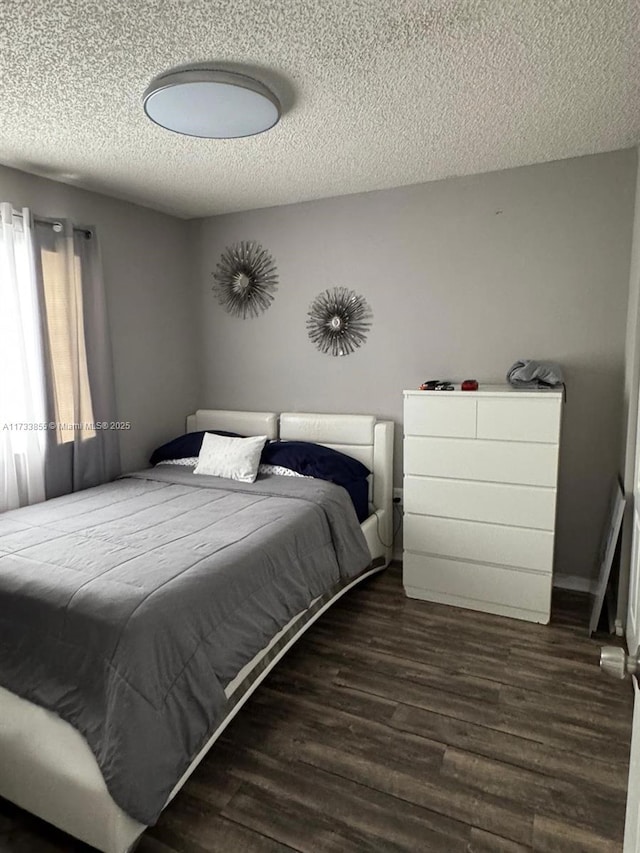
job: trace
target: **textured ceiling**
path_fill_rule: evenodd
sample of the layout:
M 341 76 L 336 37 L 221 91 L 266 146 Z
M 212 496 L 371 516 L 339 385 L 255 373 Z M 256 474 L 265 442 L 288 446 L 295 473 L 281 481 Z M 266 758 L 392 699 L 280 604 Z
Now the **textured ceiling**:
M 0 162 L 187 217 L 193 217 L 402 185 L 627 147 L 640 142 L 640 51 L 638 3 L 626 0 L 157 0 L 0 0 Z M 220 141 L 183 138 L 151 124 L 142 112 L 141 96 L 152 76 L 181 64 L 210 62 L 221 68 L 250 67 L 278 94 L 287 111 L 274 130 L 253 138 Z

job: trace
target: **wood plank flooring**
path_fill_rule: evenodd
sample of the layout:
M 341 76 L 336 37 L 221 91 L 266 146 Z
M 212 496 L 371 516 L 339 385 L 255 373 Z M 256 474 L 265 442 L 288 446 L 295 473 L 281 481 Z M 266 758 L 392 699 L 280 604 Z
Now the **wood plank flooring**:
M 632 706 L 631 685 L 603 677 L 598 670 L 599 646 L 611 638 L 586 639 L 588 596 L 564 592 L 555 596 L 552 626 L 546 627 L 404 598 L 399 567 L 393 567 L 348 594 L 315 624 L 258 690 L 156 825 L 144 835 L 137 853 L 390 853 L 432 851 L 444 853 L 621 853 Z M 7 853 L 79 853 L 90 849 L 0 799 L 0 850 Z

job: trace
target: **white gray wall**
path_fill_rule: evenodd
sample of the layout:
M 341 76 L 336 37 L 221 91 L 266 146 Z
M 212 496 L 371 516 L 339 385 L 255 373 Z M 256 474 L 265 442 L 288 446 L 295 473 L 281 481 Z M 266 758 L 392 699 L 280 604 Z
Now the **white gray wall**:
M 197 340 L 194 336 L 195 316 L 190 265 L 189 223 L 128 203 L 0 166 L 0 200 L 12 202 L 15 207 L 28 206 L 36 215 L 68 218 L 78 224 L 96 226 L 101 248 L 113 349 L 118 419 L 132 422 L 132 431 L 120 433 L 123 468 L 127 470 L 144 467 L 154 446 L 183 431 L 185 415 L 194 409 L 198 396 L 199 381 Z
M 151 448 L 182 430 L 184 414 L 196 407 L 372 412 L 402 422 L 402 390 L 430 377 L 475 377 L 482 381 L 501 381 L 508 366 L 519 356 L 558 359 L 566 368 L 569 396 L 565 413 L 560 482 L 557 571 L 591 577 L 611 480 L 618 470 L 622 447 L 625 335 L 637 152 L 631 150 L 430 184 L 231 215 L 188 223 L 127 203 L 0 166 L 0 199 L 31 207 L 35 213 L 97 226 L 102 249 L 114 354 L 119 418 L 134 423 L 133 431 L 120 435 L 125 470 L 143 465 Z M 223 246 L 240 239 L 256 239 L 273 251 L 281 282 L 274 306 L 257 320 L 239 321 L 224 314 L 211 294 L 212 274 Z M 335 359 L 319 354 L 306 339 L 305 322 L 309 302 L 318 292 L 333 285 L 346 285 L 367 296 L 375 315 L 367 346 L 346 359 Z M 401 482 L 401 430 L 397 431 L 396 480 Z
M 625 334 L 636 162 L 635 149 L 434 183 L 217 217 L 192 224 L 196 251 L 203 350 L 201 407 L 340 412 L 370 412 L 402 422 L 402 389 L 416 387 L 424 378 L 478 378 L 481 382 L 502 381 L 507 369 L 517 357 L 556 359 L 564 366 L 568 382 L 561 459 L 556 567 L 559 573 L 592 577 L 611 483 L 618 471 L 621 447 Z M 224 246 L 242 239 L 260 241 L 277 260 L 281 286 L 272 307 L 260 318 L 243 321 L 230 317 L 217 304 L 211 292 L 212 274 Z M 306 337 L 305 320 L 309 303 L 317 293 L 336 284 L 351 287 L 369 299 L 375 320 L 366 346 L 345 359 L 318 354 Z M 397 430 L 396 479 L 401 479 L 401 429 Z

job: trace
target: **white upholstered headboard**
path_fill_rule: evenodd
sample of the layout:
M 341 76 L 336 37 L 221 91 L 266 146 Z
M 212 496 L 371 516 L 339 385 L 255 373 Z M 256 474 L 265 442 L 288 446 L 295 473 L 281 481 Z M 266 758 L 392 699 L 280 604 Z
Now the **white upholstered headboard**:
M 244 435 L 265 435 L 271 439 L 276 439 L 278 435 L 278 417 L 277 413 L 222 410 L 198 410 L 193 414 L 187 416 L 186 423 L 187 432 L 211 430 L 223 430 L 235 432 Z
M 384 451 L 392 453 L 393 422 L 378 422 L 375 416 L 361 415 L 302 413 L 282 413 L 280 417 L 280 426 L 279 435 L 282 440 L 295 440 L 310 441 L 327 446 L 358 459 L 370 469 L 373 475 L 372 502 L 376 508 L 383 509 L 388 499 L 392 500 L 392 481 L 386 482 L 391 470 Z M 391 442 L 384 442 L 390 426 L 391 432 Z
M 394 423 L 390 421 L 379 421 L 372 415 L 311 413 L 284 413 L 279 416 L 274 413 L 219 410 L 198 410 L 195 414 L 187 416 L 187 431 L 214 429 L 234 431 L 246 435 L 266 435 L 272 439 L 309 441 L 328 446 L 360 460 L 372 471 L 371 498 L 376 513 L 362 525 L 373 557 L 383 557 L 386 563 L 391 559 L 393 534 L 393 451 Z

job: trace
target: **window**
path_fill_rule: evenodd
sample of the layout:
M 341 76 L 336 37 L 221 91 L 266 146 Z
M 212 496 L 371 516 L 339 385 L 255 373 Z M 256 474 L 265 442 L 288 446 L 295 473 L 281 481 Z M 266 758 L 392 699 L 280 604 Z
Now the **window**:
M 41 258 L 46 324 L 46 341 L 49 351 L 50 381 L 53 411 L 52 415 L 57 424 L 56 437 L 58 443 L 65 443 L 80 439 L 84 440 L 95 437 L 93 409 L 88 374 L 83 315 L 82 276 L 82 263 L 78 254 L 64 251 L 56 251 L 54 246 L 41 247 Z

